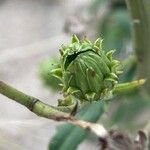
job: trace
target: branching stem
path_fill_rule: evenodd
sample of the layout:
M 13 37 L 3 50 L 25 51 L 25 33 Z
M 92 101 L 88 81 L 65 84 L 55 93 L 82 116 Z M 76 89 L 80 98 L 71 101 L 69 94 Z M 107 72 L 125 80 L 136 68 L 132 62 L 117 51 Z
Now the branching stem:
M 0 93 L 9 98 L 23 105 L 31 111 L 37 115 L 43 117 L 57 121 L 63 121 L 68 122 L 75 125 L 79 126 L 84 129 L 88 130 L 92 132 L 96 135 L 100 137 L 103 137 L 107 135 L 107 131 L 105 129 L 102 125 L 92 123 L 80 120 L 77 119 L 62 111 L 59 110 L 61 109 L 44 103 L 40 100 L 24 93 L 1 81 L 0 82 Z M 113 93 L 117 93 L 125 91 L 126 92 L 130 90 L 138 87 L 143 84 L 145 80 L 139 80 L 138 82 L 136 81 L 130 83 L 122 84 L 121 84 L 115 88 L 117 89 L 113 91 L 115 92 Z
M 88 122 L 80 120 L 77 119 L 64 112 L 61 111 L 56 107 L 51 106 L 44 103 L 38 99 L 31 96 L 27 95 L 22 92 L 21 92 L 7 84 L 1 81 L 0 82 L 0 93 L 13 100 L 23 105 L 38 116 L 50 119 L 57 121 L 64 121 L 78 126 L 84 129 L 88 130 L 96 135 L 102 137 L 100 136 L 104 136 L 108 133 L 107 132 L 103 126 L 101 125 Z

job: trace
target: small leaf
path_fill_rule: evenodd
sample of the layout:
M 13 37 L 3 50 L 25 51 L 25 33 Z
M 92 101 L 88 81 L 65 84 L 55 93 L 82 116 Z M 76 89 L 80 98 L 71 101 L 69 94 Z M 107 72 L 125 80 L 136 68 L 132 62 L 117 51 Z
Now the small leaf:
M 96 97 L 96 93 L 92 92 L 90 93 L 85 94 L 85 97 L 90 101 L 91 101 Z
M 114 85 L 115 83 L 116 85 L 117 81 L 111 78 L 106 78 L 104 81 L 104 86 L 108 88 L 112 89 Z
M 67 93 L 70 94 L 75 94 L 81 91 L 76 88 L 70 87 L 67 89 Z
M 118 76 L 114 73 L 110 73 L 110 77 L 116 80 L 118 80 Z
M 53 69 L 51 72 L 52 75 L 61 80 L 62 78 L 62 69 L 60 68 L 56 68 L 58 69 Z
M 121 64 L 120 61 L 116 60 L 112 60 L 112 64 L 111 62 L 112 68 L 120 67 L 118 66 Z
M 67 98 L 66 96 L 64 100 L 60 99 L 58 99 L 58 106 L 68 106 L 73 105 L 71 96 L 67 96 Z
M 102 48 L 102 44 L 103 40 L 100 38 L 99 38 L 94 42 L 94 46 L 98 47 L 100 51 Z
M 87 43 L 88 44 L 92 45 L 91 41 L 88 39 L 86 38 L 88 37 L 85 37 L 83 42 Z
M 94 51 L 98 53 L 100 50 L 95 44 L 93 48 L 94 50 Z
M 107 81 L 111 82 L 116 84 L 117 83 L 119 82 L 112 78 L 105 78 L 104 82 Z
M 72 37 L 71 43 L 79 43 L 79 40 L 75 34 L 73 34 Z
M 115 51 L 116 50 L 112 50 L 106 53 L 107 58 L 111 61 L 112 59 L 113 54 Z

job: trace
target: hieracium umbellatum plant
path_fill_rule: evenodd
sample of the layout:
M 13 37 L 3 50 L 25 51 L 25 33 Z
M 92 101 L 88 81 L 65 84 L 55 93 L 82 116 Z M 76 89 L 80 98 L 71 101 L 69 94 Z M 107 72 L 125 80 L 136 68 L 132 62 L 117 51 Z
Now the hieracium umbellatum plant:
M 73 97 L 80 101 L 81 103 L 86 102 L 97 101 L 103 99 L 110 96 L 112 92 L 118 83 L 118 75 L 122 72 L 120 69 L 121 64 L 120 61 L 114 59 L 113 56 L 114 50 L 111 50 L 106 53 L 102 48 L 102 39 L 98 38 L 94 43 L 90 41 L 86 38 L 80 41 L 75 35 L 73 35 L 72 40 L 70 44 L 66 46 L 63 45 L 60 50 L 61 57 L 60 58 L 60 63 L 59 67 L 52 70 L 51 73 L 52 74 L 60 80 L 61 80 L 62 91 L 65 98 L 65 100 L 63 101 L 59 100 L 59 105 L 71 105 L 72 103 L 72 97 Z

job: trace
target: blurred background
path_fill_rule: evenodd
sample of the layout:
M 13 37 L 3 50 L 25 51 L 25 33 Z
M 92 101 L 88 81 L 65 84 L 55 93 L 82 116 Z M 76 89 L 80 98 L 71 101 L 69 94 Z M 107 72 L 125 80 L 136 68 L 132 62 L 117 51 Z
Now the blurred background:
M 104 38 L 104 43 L 103 47 L 105 51 L 112 49 L 116 49 L 116 57 L 121 60 L 126 58 L 132 54 L 130 23 L 129 18 L 124 0 L 47 0 L 0 0 L 0 79 L 12 85 L 18 89 L 28 94 L 38 98 L 49 104 L 53 105 L 57 105 L 57 99 L 62 97 L 58 92 L 54 92 L 54 89 L 49 88 L 49 82 L 48 69 L 50 66 L 49 62 L 51 57 L 57 58 L 61 44 L 69 42 L 72 34 L 76 33 L 81 40 L 85 36 L 94 41 L 98 37 Z M 58 123 L 38 117 L 22 106 L 1 95 L 0 96 L 0 149 L 3 150 L 28 150 L 30 149 L 35 150 L 47 150 L 50 138 L 54 135 L 56 126 Z M 133 79 L 133 75 L 136 71 L 136 65 L 133 59 L 131 57 L 132 63 L 128 64 L 128 60 L 126 63 L 130 69 L 126 71 L 126 76 L 122 76 L 120 80 L 123 81 L 129 81 Z M 79 147 L 79 149 L 96 149 L 97 144 L 93 143 L 88 140 L 82 143 Z

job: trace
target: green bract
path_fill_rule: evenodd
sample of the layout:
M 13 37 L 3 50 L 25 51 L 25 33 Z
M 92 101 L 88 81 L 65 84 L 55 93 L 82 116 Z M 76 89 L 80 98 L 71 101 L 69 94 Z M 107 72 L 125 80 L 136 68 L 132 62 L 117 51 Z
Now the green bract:
M 96 101 L 101 99 L 108 95 L 112 91 L 114 87 L 118 82 L 118 78 L 117 74 L 119 73 L 118 69 L 119 61 L 113 59 L 111 55 L 115 52 L 114 51 L 110 51 L 106 53 L 102 50 L 102 40 L 98 39 L 93 43 L 86 39 L 82 40 L 84 41 L 79 41 L 77 37 L 74 34 L 72 37 L 72 42 L 68 46 L 64 46 L 60 49 L 61 57 L 61 67 L 57 69 L 53 70 L 53 72 L 57 77 L 61 78 L 62 82 L 63 89 L 64 95 L 71 95 L 75 97 L 81 101 L 81 102 L 88 101 Z

